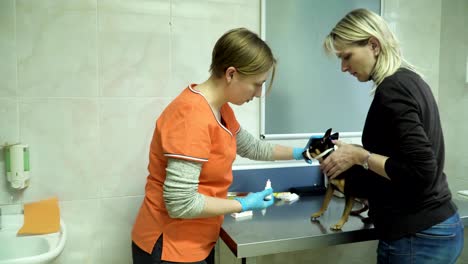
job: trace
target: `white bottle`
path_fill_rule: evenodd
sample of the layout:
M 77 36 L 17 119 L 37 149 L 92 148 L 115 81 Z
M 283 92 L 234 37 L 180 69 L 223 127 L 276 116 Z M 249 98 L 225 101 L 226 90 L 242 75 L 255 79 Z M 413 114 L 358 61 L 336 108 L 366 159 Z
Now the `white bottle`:
M 271 183 L 270 179 L 268 179 L 265 186 L 265 190 L 271 188 Z M 272 195 L 271 194 L 267 196 L 264 198 L 264 200 L 268 200 L 267 201 L 272 199 Z

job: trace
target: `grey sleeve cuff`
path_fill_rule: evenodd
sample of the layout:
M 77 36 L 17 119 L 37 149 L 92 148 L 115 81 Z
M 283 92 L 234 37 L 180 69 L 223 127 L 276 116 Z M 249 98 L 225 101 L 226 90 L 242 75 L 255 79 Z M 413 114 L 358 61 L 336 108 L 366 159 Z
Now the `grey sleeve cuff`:
M 199 193 L 198 190 L 199 176 L 201 171 L 202 163 L 194 162 L 178 159 L 169 158 L 166 170 L 166 177 L 163 188 L 163 195 L 165 203 L 169 216 L 173 218 L 196 218 L 203 211 L 205 202 L 205 196 Z
M 237 154 L 243 157 L 255 160 L 269 161 L 273 161 L 273 151 L 274 147 L 272 143 L 255 138 L 248 132 L 241 128 L 237 135 L 236 139 L 237 143 Z

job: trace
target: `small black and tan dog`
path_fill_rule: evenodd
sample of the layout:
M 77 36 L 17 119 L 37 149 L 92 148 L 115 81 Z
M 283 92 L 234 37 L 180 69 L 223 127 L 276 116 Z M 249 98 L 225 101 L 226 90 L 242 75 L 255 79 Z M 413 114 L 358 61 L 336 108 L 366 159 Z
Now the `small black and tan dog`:
M 346 186 L 346 178 L 356 173 L 362 172 L 362 168 L 354 166 L 342 173 L 337 177 L 333 179 L 329 179 L 323 203 L 319 211 L 316 212 L 311 215 L 312 220 L 314 220 L 322 215 L 327 209 L 332 198 L 334 191 L 336 190 L 344 194 L 346 204 L 341 219 L 334 225 L 330 227 L 333 230 L 341 230 L 343 226 L 347 221 L 350 215 L 357 215 L 368 210 L 367 201 L 356 198 L 356 192 L 350 189 L 350 187 Z M 305 159 L 308 160 L 316 159 L 320 161 L 325 160 L 334 150 L 334 145 L 332 140 L 337 140 L 339 136 L 339 133 L 331 134 L 332 130 L 330 127 L 322 138 L 311 138 L 306 146 L 306 150 L 302 153 Z M 363 208 L 353 211 L 352 210 L 355 201 L 362 202 Z M 361 220 L 366 223 L 370 219 L 365 218 Z

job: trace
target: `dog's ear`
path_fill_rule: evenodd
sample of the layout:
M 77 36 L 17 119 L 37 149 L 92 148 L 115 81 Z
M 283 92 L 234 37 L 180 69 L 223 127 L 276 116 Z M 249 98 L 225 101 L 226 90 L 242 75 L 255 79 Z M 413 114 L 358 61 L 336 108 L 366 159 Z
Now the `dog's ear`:
M 330 135 L 332 130 L 332 128 L 330 128 L 325 132 L 325 136 L 324 134 L 323 138 L 327 138 L 331 136 Z

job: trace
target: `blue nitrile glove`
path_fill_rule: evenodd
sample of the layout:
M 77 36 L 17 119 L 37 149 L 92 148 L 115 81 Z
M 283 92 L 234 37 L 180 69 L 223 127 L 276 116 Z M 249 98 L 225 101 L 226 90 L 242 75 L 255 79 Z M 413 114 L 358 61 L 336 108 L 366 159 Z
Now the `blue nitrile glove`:
M 302 154 L 306 149 L 307 148 L 300 148 L 297 147 L 293 148 L 293 158 L 296 160 L 300 160 L 304 159 L 305 161 L 305 159 Z
M 312 160 L 308 159 L 306 159 L 302 153 L 305 151 L 306 151 L 307 148 L 299 148 L 295 147 L 293 150 L 293 156 L 295 160 L 303 160 L 309 164 L 312 164 Z
M 243 197 L 239 197 L 233 198 L 238 201 L 239 201 L 242 207 L 242 212 L 252 210 L 257 210 L 266 208 L 274 204 L 273 190 L 272 188 L 268 188 L 263 191 L 254 193 L 249 193 L 247 196 Z M 271 195 L 271 200 L 266 201 L 264 198 L 269 195 Z
M 303 148 L 298 148 L 296 146 L 293 150 L 293 156 L 295 160 L 302 160 L 302 159 L 309 164 L 312 164 L 312 160 L 309 159 L 305 157 L 302 153 L 307 150 L 314 140 L 320 140 L 323 138 L 320 136 L 311 136 L 308 141 L 305 147 Z

